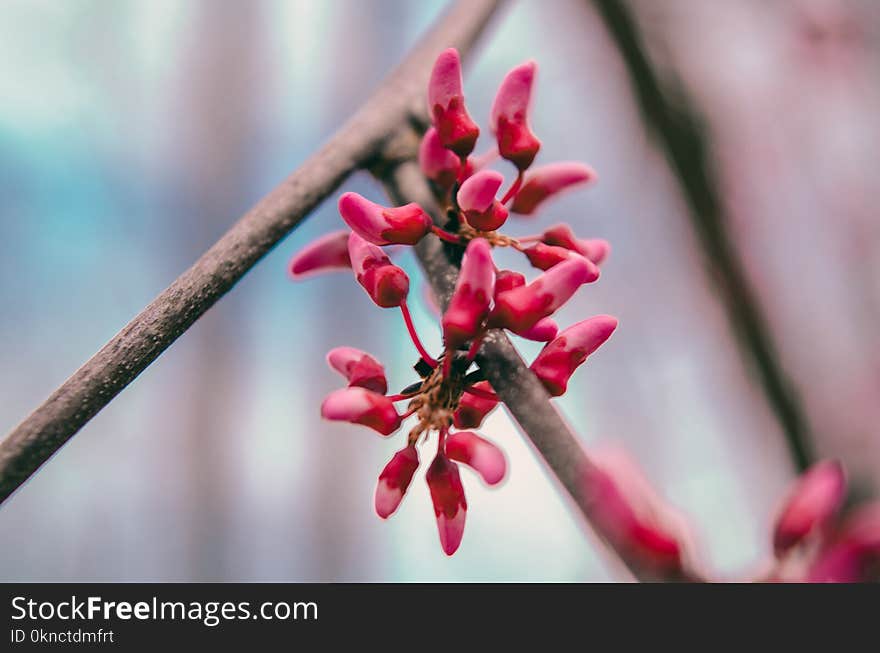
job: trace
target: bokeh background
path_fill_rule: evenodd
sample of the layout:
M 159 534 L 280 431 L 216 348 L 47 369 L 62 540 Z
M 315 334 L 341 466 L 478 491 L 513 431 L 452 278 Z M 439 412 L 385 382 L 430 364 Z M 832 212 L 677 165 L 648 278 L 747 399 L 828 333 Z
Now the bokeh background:
M 470 507 L 464 543 L 451 560 L 441 553 L 427 491 L 420 473 L 399 513 L 385 524 L 371 510 L 376 476 L 397 446 L 361 428 L 320 421 L 318 403 L 340 380 L 323 363 L 323 352 L 342 343 L 368 350 L 385 362 L 393 387 L 409 384 L 414 356 L 397 313 L 380 311 L 345 273 L 294 284 L 284 274 L 288 257 L 311 239 L 341 225 L 329 200 L 73 439 L 0 510 L 0 580 L 286 581 L 619 580 L 521 434 L 500 409 L 483 428 L 508 454 L 511 474 L 503 487 L 487 491 L 470 473 L 464 478 Z M 444 2 L 320 0 L 4 0 L 0 5 L 0 431 L 9 430 L 206 249 L 241 214 L 333 133 L 443 9 Z M 507 69 L 529 57 L 541 65 L 532 123 L 545 144 L 539 160 L 584 159 L 599 172 L 599 184 L 556 201 L 536 219 L 510 225 L 514 233 L 532 232 L 563 219 L 585 236 L 608 238 L 615 248 L 599 282 L 583 290 L 561 315 L 566 324 L 600 312 L 619 316 L 620 329 L 577 375 L 558 404 L 587 447 L 612 441 L 626 445 L 664 495 L 691 518 L 706 566 L 731 579 L 756 569 L 770 552 L 768 530 L 781 494 L 795 473 L 782 428 L 734 331 L 674 172 L 643 119 L 620 53 L 595 8 L 585 0 L 519 0 L 503 10 L 467 67 L 466 91 L 471 112 L 484 125 L 496 86 Z M 626 2 L 643 34 L 645 48 L 660 73 L 699 113 L 728 234 L 767 324 L 777 365 L 791 384 L 818 455 L 843 457 L 862 492 L 872 492 L 880 469 L 880 224 L 876 213 L 880 198 L 880 4 L 856 0 Z M 415 307 L 422 336 L 436 345 L 439 335 L 425 306 Z M 380 200 L 381 190 L 360 174 L 344 186 Z M 408 253 L 401 265 L 419 275 Z

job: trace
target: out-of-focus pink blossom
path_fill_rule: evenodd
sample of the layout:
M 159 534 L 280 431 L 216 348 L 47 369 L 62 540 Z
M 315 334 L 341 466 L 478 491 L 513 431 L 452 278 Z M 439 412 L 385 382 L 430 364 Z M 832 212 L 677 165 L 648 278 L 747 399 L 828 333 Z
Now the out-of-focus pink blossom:
M 567 260 L 553 267 L 540 275 L 529 284 L 497 294 L 494 308 L 490 318 L 490 326 L 507 328 L 515 333 L 522 333 L 534 326 L 541 319 L 551 315 L 571 297 L 581 285 L 594 281 L 599 277 L 598 268 L 591 262 L 580 256 L 573 256 Z
M 804 540 L 807 536 L 819 530 L 833 518 L 841 507 L 846 491 L 846 479 L 842 465 L 836 460 L 825 460 L 812 466 L 794 484 L 785 502 L 777 519 L 774 535 L 774 548 L 777 555 L 781 555 Z
M 387 208 L 373 202 L 354 192 L 347 192 L 339 198 L 338 209 L 343 219 L 350 228 L 364 239 L 375 245 L 403 244 L 414 245 L 431 230 L 432 224 L 430 216 L 415 202 L 399 207 Z
M 355 348 L 342 346 L 333 349 L 327 354 L 326 359 L 330 367 L 344 376 L 348 381 L 350 386 L 363 387 L 383 395 L 387 392 L 387 382 L 382 364 L 373 357 L 367 353 Z
M 465 251 L 458 280 L 447 309 L 442 318 L 442 325 L 444 341 L 449 350 L 454 351 L 457 347 L 474 338 L 481 330 L 488 314 L 493 294 L 495 275 L 490 246 L 485 239 L 477 238 L 470 241 Z
M 409 287 L 409 278 L 405 271 L 392 263 L 387 255 L 378 247 L 368 242 L 353 231 L 349 236 L 349 254 L 353 270 L 358 281 L 377 305 L 384 308 L 397 307 L 407 298 Z
M 806 579 L 809 582 L 880 582 L 880 502 L 872 502 L 854 510 L 845 520 L 838 530 L 835 537 L 825 545 L 809 569 Z
M 474 174 L 463 182 L 457 194 L 457 201 L 464 214 L 465 220 L 474 228 L 483 231 L 493 231 L 501 227 L 508 217 L 508 210 L 496 199 L 496 195 L 504 180 L 501 174 L 492 170 L 483 170 Z
M 635 463 L 622 449 L 606 448 L 593 451 L 590 455 L 596 465 L 584 473 L 584 492 L 593 507 L 594 520 L 600 531 L 622 552 L 638 561 L 639 565 L 661 577 L 684 576 L 689 537 L 682 519 L 656 492 Z
M 324 235 L 309 244 L 292 257 L 288 265 L 289 274 L 294 279 L 299 280 L 320 273 L 332 270 L 350 268 L 350 261 L 348 251 L 348 230 L 341 230 Z
M 454 414 L 454 425 L 458 428 L 464 429 L 479 428 L 487 415 L 498 405 L 498 401 L 479 396 L 466 392 L 462 395 L 457 409 Z M 488 381 L 480 381 L 473 386 L 476 390 L 486 392 L 494 391 Z
M 565 393 L 568 381 L 576 369 L 597 349 L 608 339 L 617 327 L 618 321 L 613 316 L 599 315 L 577 323 L 562 331 L 552 342 L 548 343 L 529 367 L 541 381 L 551 396 L 560 396 Z
M 596 177 L 595 173 L 590 167 L 578 162 L 558 162 L 537 167 L 527 175 L 511 206 L 512 212 L 524 215 L 530 215 L 547 199 L 564 191 L 591 181 Z
M 347 387 L 333 392 L 325 398 L 321 406 L 321 415 L 326 419 L 334 421 L 346 421 L 367 426 L 386 436 L 391 434 L 399 428 L 401 420 L 391 400 L 385 396 L 361 387 Z
M 446 455 L 451 459 L 467 465 L 477 471 L 487 485 L 494 485 L 500 482 L 506 474 L 506 462 L 503 452 L 497 446 L 477 434 L 470 431 L 460 431 L 449 436 L 446 441 L 445 448 Z
M 375 508 L 377 513 L 381 518 L 386 519 L 397 510 L 404 496 L 419 465 L 419 457 L 415 445 L 410 445 L 395 454 L 380 474 L 375 494 Z
M 426 474 L 426 479 L 430 492 L 436 517 L 441 546 L 444 552 L 451 556 L 459 547 L 464 531 L 467 507 L 464 491 L 460 478 L 458 466 L 439 451 Z
M 422 139 L 419 150 L 419 160 L 420 166 L 425 176 L 432 180 L 443 190 L 448 190 L 454 185 L 459 176 L 461 165 L 461 159 L 443 145 L 436 128 L 430 126 Z
M 513 163 L 521 172 L 530 166 L 540 148 L 540 142 L 531 131 L 528 122 L 528 113 L 536 70 L 536 63 L 529 61 L 514 68 L 505 76 L 496 95 L 491 111 L 491 127 L 496 136 L 500 155 Z
M 465 157 L 472 152 L 479 134 L 479 128 L 470 117 L 465 106 L 460 58 L 456 49 L 450 48 L 441 53 L 434 64 L 428 87 L 428 108 L 432 122 L 438 133 L 441 143 L 460 157 Z

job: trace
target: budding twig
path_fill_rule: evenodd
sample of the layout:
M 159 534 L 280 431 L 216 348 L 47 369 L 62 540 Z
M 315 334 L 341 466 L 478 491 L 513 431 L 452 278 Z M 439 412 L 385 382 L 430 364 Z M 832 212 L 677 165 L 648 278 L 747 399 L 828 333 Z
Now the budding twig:
M 551 402 L 551 398 L 537 377 L 532 373 L 507 336 L 497 328 L 487 334 L 476 358 L 477 364 L 497 394 L 581 512 L 634 577 L 644 580 L 658 579 L 641 565 L 640 561 L 624 550 L 614 550 L 614 543 L 609 533 L 604 533 L 596 519 L 596 500 L 584 482 L 585 476 L 596 469 L 573 433 Z M 440 223 L 443 218 L 419 166 L 413 160 L 405 160 L 392 166 L 381 166 L 378 177 L 395 203 L 417 202 Z M 458 262 L 454 246 L 444 244 L 438 239 L 427 237 L 415 247 L 416 254 L 438 301 L 445 309 L 453 292 L 458 273 Z M 663 580 L 685 580 L 678 577 Z M 687 578 L 695 579 L 696 574 Z

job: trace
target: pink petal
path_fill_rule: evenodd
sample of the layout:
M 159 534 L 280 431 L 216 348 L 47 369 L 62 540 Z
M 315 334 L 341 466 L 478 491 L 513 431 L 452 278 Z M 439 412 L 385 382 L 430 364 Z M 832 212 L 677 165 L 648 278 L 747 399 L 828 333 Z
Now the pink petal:
M 337 347 L 328 352 L 326 359 L 331 368 L 343 375 L 348 381 L 350 386 L 362 387 L 384 395 L 387 391 L 387 383 L 383 366 L 374 358 L 367 353 L 353 347 Z
M 417 203 L 411 203 L 401 207 L 387 208 L 373 202 L 354 192 L 347 192 L 341 196 L 338 205 L 339 212 L 346 224 L 363 238 L 374 245 L 402 244 L 414 245 L 427 233 L 431 230 L 432 220 Z
M 460 431 L 447 437 L 445 445 L 445 452 L 448 457 L 469 466 L 479 473 L 486 484 L 494 485 L 500 482 L 505 476 L 507 466 L 504 454 L 497 446 L 473 432 L 469 431 Z
M 496 279 L 494 291 L 495 299 L 501 293 L 516 288 L 521 287 L 526 285 L 526 280 L 524 275 L 518 272 L 506 270 L 499 270 L 496 274 Z
M 606 315 L 599 315 L 580 322 L 562 331 L 552 342 L 548 343 L 535 359 L 530 368 L 542 382 L 551 396 L 560 396 L 566 392 L 568 379 L 580 365 L 611 336 L 618 324 L 616 318 Z
M 578 254 L 569 249 L 539 242 L 525 249 L 524 253 L 533 267 L 543 270 L 547 270 L 573 256 Z
M 530 329 L 541 319 L 549 316 L 565 303 L 582 284 L 594 281 L 598 278 L 599 272 L 595 265 L 581 256 L 573 256 L 567 260 L 551 268 L 539 276 L 530 284 L 498 294 L 490 321 L 490 326 L 506 328 L 516 333 L 521 333 Z
M 484 170 L 476 173 L 463 182 L 457 193 L 457 200 L 460 208 L 466 211 L 472 211 L 483 212 L 490 208 L 495 200 L 498 191 L 504 182 L 504 176 L 493 170 Z
M 490 116 L 490 125 L 497 138 L 500 156 L 514 163 L 521 172 L 530 166 L 540 147 L 540 142 L 531 131 L 528 125 L 528 113 L 536 69 L 536 63 L 529 61 L 511 70 L 504 78 L 495 97 Z
M 463 535 L 467 506 L 457 465 L 439 452 L 426 473 L 426 479 L 432 499 L 442 548 L 445 553 L 450 556 L 458 549 Z
M 292 257 L 288 265 L 288 270 L 291 278 L 298 280 L 327 271 L 339 269 L 350 268 L 350 262 L 348 252 L 348 231 L 343 230 L 326 234 L 309 244 Z
M 505 180 L 500 173 L 490 170 L 485 170 L 475 173 L 463 182 L 456 196 L 459 207 L 463 210 L 466 221 L 475 228 L 482 231 L 493 231 L 499 228 L 507 219 L 508 211 L 496 198 L 496 194 Z
M 460 399 L 458 407 L 454 414 L 454 425 L 458 428 L 466 429 L 471 428 L 478 428 L 482 423 L 486 416 L 498 405 L 499 401 L 484 398 L 465 392 Z M 477 390 L 492 391 L 491 385 L 486 381 L 481 381 L 473 385 Z
M 842 524 L 835 538 L 823 548 L 808 572 L 806 580 L 810 582 L 880 582 L 880 502 L 875 501 L 855 509 Z
M 370 243 L 355 232 L 349 234 L 349 254 L 353 270 L 358 281 L 377 305 L 384 308 L 395 307 L 399 306 L 407 298 L 409 287 L 409 278 L 403 269 L 391 263 L 389 257 L 378 247 Z
M 559 162 L 538 167 L 526 176 L 523 186 L 518 192 L 511 206 L 511 212 L 527 215 L 533 213 L 543 201 L 564 191 L 591 181 L 596 177 L 595 173 L 590 167 L 578 162 Z
M 458 177 L 461 164 L 459 157 L 443 146 L 438 133 L 434 127 L 430 127 L 426 132 L 421 142 L 419 150 L 419 162 L 424 175 L 432 180 L 442 189 L 447 190 L 453 186 Z
M 554 226 L 546 230 L 541 237 L 541 241 L 547 245 L 565 248 L 578 253 L 587 258 L 597 265 L 606 260 L 610 252 L 610 245 L 607 241 L 600 239 L 578 239 L 568 225 L 563 223 Z
M 386 519 L 397 510 L 411 482 L 413 476 L 419 465 L 418 453 L 414 445 L 410 445 L 395 454 L 380 474 L 375 494 L 375 508 L 377 513 L 381 518 Z
M 470 241 L 464 255 L 459 276 L 451 299 L 442 319 L 444 341 L 448 349 L 453 350 L 476 336 L 481 330 L 488 313 L 493 294 L 495 275 L 490 246 L 485 239 L 477 238 Z
M 453 47 L 441 53 L 434 64 L 428 88 L 428 110 L 443 145 L 461 157 L 465 157 L 472 152 L 480 131 L 467 112 L 464 101 L 461 67 L 458 53 Z
M 334 421 L 345 421 L 367 426 L 386 436 L 391 434 L 399 428 L 401 420 L 390 399 L 385 396 L 360 387 L 348 387 L 333 392 L 324 399 L 321 406 L 321 414 L 323 418 Z
M 825 525 L 840 509 L 846 493 L 846 477 L 842 466 L 838 461 L 826 460 L 813 465 L 796 481 L 785 502 L 776 523 L 774 535 L 774 549 L 779 556 L 801 542 L 811 533 Z
M 557 335 L 559 330 L 557 324 L 553 319 L 549 318 L 543 318 L 537 322 L 530 328 L 518 334 L 520 336 L 529 340 L 540 342 L 548 342 L 554 339 Z

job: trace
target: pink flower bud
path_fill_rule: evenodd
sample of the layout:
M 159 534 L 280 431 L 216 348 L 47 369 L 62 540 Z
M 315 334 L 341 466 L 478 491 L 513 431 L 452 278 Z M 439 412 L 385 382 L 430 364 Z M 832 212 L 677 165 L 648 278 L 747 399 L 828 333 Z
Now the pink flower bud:
M 495 307 L 490 318 L 490 326 L 506 328 L 516 333 L 522 333 L 534 326 L 541 319 L 549 316 L 565 303 L 582 284 L 594 281 L 599 277 L 598 268 L 582 256 L 573 256 L 567 260 L 553 267 L 540 275 L 530 284 L 500 293 L 496 296 Z
M 597 349 L 608 339 L 617 327 L 618 321 L 613 317 L 606 315 L 599 315 L 573 325 L 562 331 L 552 342 L 548 343 L 529 367 L 541 381 L 551 396 L 560 396 L 565 393 L 568 381 L 576 369 Z
M 432 499 L 437 522 L 441 546 L 444 552 L 451 556 L 459 547 L 463 534 L 465 523 L 467 505 L 457 465 L 439 452 L 426 473 L 426 479 Z
M 491 127 L 497 138 L 499 152 L 501 156 L 515 164 L 521 172 L 530 166 L 540 148 L 540 142 L 533 134 L 528 124 L 528 112 L 536 68 L 536 63 L 529 61 L 509 71 L 503 80 L 496 95 L 491 111 Z
M 460 399 L 458 407 L 454 414 L 454 425 L 459 429 L 479 428 L 486 416 L 498 405 L 499 401 L 481 397 L 465 392 Z M 477 389 L 491 392 L 493 390 L 488 381 L 482 381 L 475 383 L 473 387 Z
M 445 445 L 445 453 L 451 459 L 467 465 L 477 471 L 487 485 L 495 485 L 503 479 L 506 473 L 506 461 L 503 452 L 494 444 L 475 433 L 468 431 L 460 431 L 447 437 Z
M 807 582 L 880 582 L 880 502 L 875 501 L 855 509 L 842 524 L 836 537 L 823 548 L 809 570 L 806 578 Z
M 401 244 L 414 245 L 431 230 L 432 224 L 430 216 L 415 202 L 399 207 L 387 208 L 373 202 L 354 192 L 347 192 L 340 197 L 338 204 L 339 211 L 343 219 L 349 227 L 367 241 L 375 245 Z
M 358 281 L 377 305 L 384 308 L 399 306 L 407 298 L 409 287 L 409 279 L 405 271 L 392 263 L 387 255 L 379 248 L 368 242 L 353 231 L 349 236 L 349 253 L 353 269 Z
M 782 555 L 805 539 L 808 535 L 824 526 L 838 511 L 845 497 L 846 489 L 846 481 L 843 467 L 838 461 L 826 460 L 818 463 L 809 468 L 795 483 L 789 494 L 777 519 L 774 535 L 774 548 L 777 555 Z
M 419 164 L 426 177 L 432 180 L 441 188 L 445 190 L 451 189 L 458 178 L 461 164 L 460 158 L 451 151 L 443 146 L 438 133 L 434 127 L 430 127 L 426 132 L 421 142 L 419 150 Z
M 543 318 L 537 322 L 530 328 L 517 334 L 526 339 L 538 342 L 548 342 L 552 340 L 557 336 L 559 329 L 557 323 L 551 318 Z
M 554 226 L 544 232 L 541 237 L 542 242 L 547 245 L 565 248 L 578 253 L 587 258 L 597 265 L 601 264 L 607 257 L 610 252 L 610 245 L 607 241 L 600 239 L 578 239 L 567 224 L 562 223 Z
M 594 466 L 584 474 L 584 491 L 594 509 L 594 522 L 598 528 L 626 557 L 638 560 L 640 565 L 660 576 L 683 575 L 689 537 L 682 519 L 663 501 L 637 466 L 624 451 L 615 448 L 593 451 Z
M 474 228 L 483 231 L 493 231 L 499 228 L 507 220 L 508 210 L 496 199 L 496 195 L 504 180 L 501 174 L 492 170 L 485 170 L 475 173 L 463 182 L 457 194 L 457 203 L 464 213 L 465 220 Z
M 595 173 L 590 167 L 578 162 L 558 162 L 538 167 L 526 176 L 523 186 L 518 192 L 511 206 L 511 212 L 525 215 L 532 214 L 544 200 L 563 191 L 591 181 L 596 177 Z
M 375 494 L 375 508 L 377 513 L 381 518 L 386 519 L 397 510 L 411 482 L 413 476 L 419 465 L 419 458 L 415 445 L 410 445 L 396 453 L 380 474 Z
M 533 267 L 543 270 L 547 270 L 572 256 L 580 255 L 568 249 L 539 242 L 525 249 L 524 253 Z
M 384 395 L 387 391 L 387 383 L 383 366 L 374 358 L 365 352 L 351 347 L 337 347 L 328 352 L 326 358 L 330 367 L 344 376 L 348 381 L 350 386 L 362 387 Z
M 453 350 L 473 338 L 479 333 L 488 314 L 493 294 L 495 275 L 490 246 L 485 239 L 477 238 L 470 241 L 465 251 L 457 283 L 447 309 L 442 319 L 444 341 L 448 349 Z
M 310 243 L 291 258 L 287 268 L 292 279 L 298 280 L 327 271 L 351 267 L 348 251 L 348 230 L 343 230 L 327 234 Z
M 434 64 L 428 88 L 428 108 L 434 127 L 436 128 L 443 146 L 461 157 L 465 157 L 472 152 L 479 134 L 479 129 L 467 112 L 464 101 L 461 65 L 458 53 L 453 47 L 441 53 Z
M 399 428 L 401 419 L 394 407 L 393 403 L 388 397 L 360 387 L 348 387 L 333 392 L 324 399 L 321 406 L 321 413 L 323 418 L 334 421 L 345 421 L 367 426 L 386 436 L 391 434 Z

